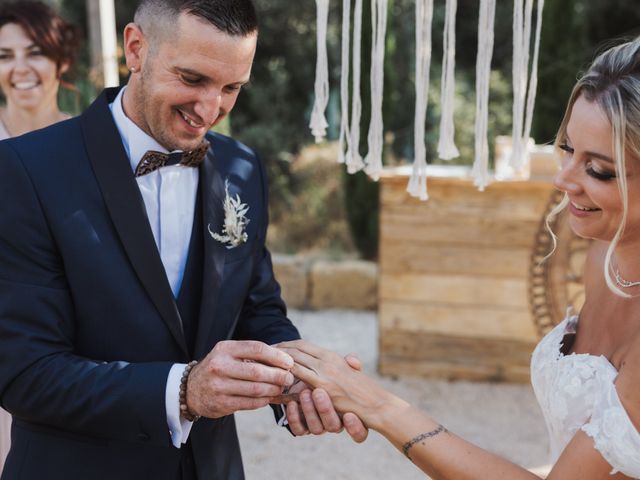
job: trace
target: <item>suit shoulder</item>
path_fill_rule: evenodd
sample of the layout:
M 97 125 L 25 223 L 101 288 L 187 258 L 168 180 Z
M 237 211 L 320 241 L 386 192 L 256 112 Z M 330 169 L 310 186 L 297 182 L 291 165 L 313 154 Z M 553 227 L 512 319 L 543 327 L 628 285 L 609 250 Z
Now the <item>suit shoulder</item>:
M 215 132 L 208 132 L 207 137 L 211 144 L 215 154 L 240 156 L 247 159 L 257 159 L 257 154 L 253 149 L 242 143 L 228 136 Z
M 267 181 L 265 167 L 260 157 L 253 149 L 238 141 L 230 137 L 214 132 L 207 133 L 207 138 L 210 142 L 213 155 L 209 156 L 209 161 L 213 161 L 216 169 L 223 177 L 235 179 L 239 186 L 241 190 L 253 190 L 256 184 L 261 185 L 261 190 L 264 194 L 265 200 L 267 195 Z
M 30 132 L 23 135 L 6 140 L 13 150 L 21 157 L 23 161 L 29 162 L 50 159 L 58 155 L 65 155 L 69 153 L 72 148 L 75 139 L 81 138 L 81 130 L 77 117 L 59 122 L 48 127 Z

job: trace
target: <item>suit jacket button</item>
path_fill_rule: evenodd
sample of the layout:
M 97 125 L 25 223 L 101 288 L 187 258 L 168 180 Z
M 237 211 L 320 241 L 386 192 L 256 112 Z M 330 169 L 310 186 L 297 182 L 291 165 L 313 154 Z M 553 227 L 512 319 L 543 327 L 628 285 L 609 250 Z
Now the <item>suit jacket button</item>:
M 150 438 L 149 435 L 148 435 L 144 433 L 139 433 L 137 436 L 137 438 L 141 441 L 149 441 Z

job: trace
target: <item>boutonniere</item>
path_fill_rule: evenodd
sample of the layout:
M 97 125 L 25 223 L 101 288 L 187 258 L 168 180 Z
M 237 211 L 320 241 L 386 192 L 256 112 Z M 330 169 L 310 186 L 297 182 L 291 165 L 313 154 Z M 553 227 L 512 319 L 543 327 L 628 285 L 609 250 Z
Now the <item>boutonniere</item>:
M 236 247 L 247 241 L 248 236 L 245 230 L 250 220 L 245 216 L 249 209 L 246 204 L 242 203 L 238 193 L 235 197 L 231 197 L 229 193 L 229 181 L 225 180 L 225 198 L 223 203 L 224 217 L 224 224 L 220 234 L 211 231 L 210 225 L 207 226 L 210 235 L 215 240 L 225 245 L 228 250 Z

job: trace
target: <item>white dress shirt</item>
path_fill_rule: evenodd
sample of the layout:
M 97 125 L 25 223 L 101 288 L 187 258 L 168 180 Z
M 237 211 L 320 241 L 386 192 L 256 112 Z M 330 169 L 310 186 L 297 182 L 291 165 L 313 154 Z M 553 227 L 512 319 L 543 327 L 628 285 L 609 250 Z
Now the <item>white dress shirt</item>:
M 186 265 L 194 215 L 199 176 L 199 172 L 197 168 L 183 166 L 179 164 L 160 168 L 148 174 L 136 178 L 142 196 L 153 235 L 174 297 L 178 296 L 182 282 Z M 125 115 L 122 104 L 122 100 L 126 85 L 119 93 L 110 108 L 134 173 L 139 162 L 146 151 L 153 150 L 164 153 L 171 153 L 147 134 Z M 180 415 L 178 391 L 185 364 L 174 364 L 169 373 L 165 394 L 165 400 L 167 421 L 173 445 L 178 448 L 186 442 L 193 423 L 183 419 Z

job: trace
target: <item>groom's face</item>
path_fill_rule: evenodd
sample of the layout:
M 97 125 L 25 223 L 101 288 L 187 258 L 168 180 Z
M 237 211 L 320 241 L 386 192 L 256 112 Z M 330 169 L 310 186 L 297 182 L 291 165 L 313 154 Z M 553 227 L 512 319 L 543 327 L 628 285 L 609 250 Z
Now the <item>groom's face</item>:
M 143 129 L 169 150 L 191 150 L 199 145 L 209 129 L 223 119 L 232 109 L 242 86 L 249 81 L 252 63 L 256 48 L 257 32 L 245 37 L 226 34 L 204 20 L 189 14 L 180 14 L 174 34 L 157 41 L 158 45 L 149 45 L 140 52 L 141 70 L 136 79 L 135 73 L 129 86 L 133 87 L 133 112 L 126 112 Z

